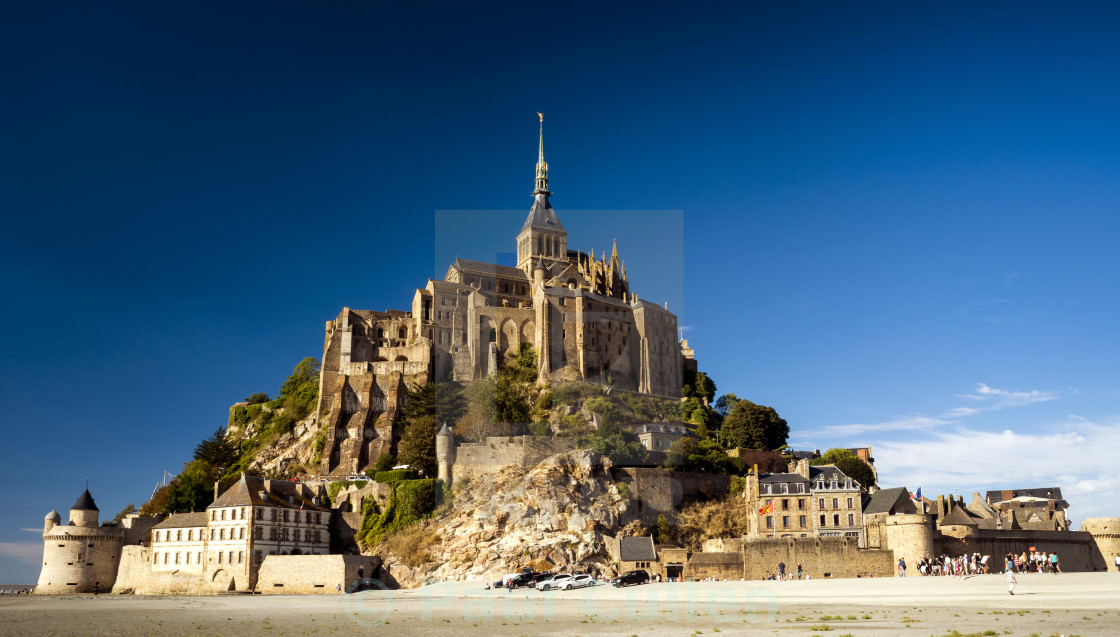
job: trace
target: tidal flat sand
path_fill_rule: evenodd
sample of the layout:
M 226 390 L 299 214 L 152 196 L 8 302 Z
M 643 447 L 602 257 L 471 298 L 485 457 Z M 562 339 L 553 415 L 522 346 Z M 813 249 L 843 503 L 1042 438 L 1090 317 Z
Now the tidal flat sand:
M 605 585 L 574 591 L 484 590 L 481 582 L 455 582 L 402 591 L 373 591 L 350 595 L 302 596 L 225 595 L 212 597 L 64 596 L 13 596 L 0 598 L 0 636 L 145 635 L 160 636 L 231 635 L 241 637 L 315 635 L 549 636 L 590 635 L 823 635 L 828 636 L 947 635 L 1090 636 L 1120 636 L 1120 573 L 1077 573 L 1060 575 L 1022 574 L 1014 596 L 1009 595 L 1002 575 L 973 576 L 963 580 L 925 577 L 759 582 L 660 583 L 618 589 Z

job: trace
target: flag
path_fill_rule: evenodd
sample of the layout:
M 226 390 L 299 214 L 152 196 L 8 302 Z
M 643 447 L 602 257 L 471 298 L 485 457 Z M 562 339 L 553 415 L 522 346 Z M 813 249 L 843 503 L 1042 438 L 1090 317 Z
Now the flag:
M 922 491 L 920 486 L 911 496 L 911 501 L 922 501 Z
M 759 510 L 759 514 L 763 514 L 772 513 L 773 509 L 773 500 Z

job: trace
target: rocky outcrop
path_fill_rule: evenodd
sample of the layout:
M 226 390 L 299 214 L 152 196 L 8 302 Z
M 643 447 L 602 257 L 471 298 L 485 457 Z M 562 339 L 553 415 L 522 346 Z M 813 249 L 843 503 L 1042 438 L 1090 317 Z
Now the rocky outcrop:
M 590 449 L 560 453 L 533 467 L 508 467 L 495 474 L 456 484 L 454 502 L 449 512 L 424 524 L 440 539 L 428 549 L 431 559 L 412 568 L 380 546 L 388 574 L 403 588 L 451 580 L 495 581 L 528 565 L 539 570 L 556 568 L 611 575 L 615 573 L 603 540 L 639 517 L 638 502 L 622 496 L 610 477 L 609 462 Z

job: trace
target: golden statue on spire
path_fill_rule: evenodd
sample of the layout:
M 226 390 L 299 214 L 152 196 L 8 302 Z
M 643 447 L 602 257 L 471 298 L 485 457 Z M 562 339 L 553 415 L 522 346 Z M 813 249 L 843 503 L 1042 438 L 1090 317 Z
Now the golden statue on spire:
M 543 113 L 539 112 L 537 112 L 538 115 L 540 119 L 540 122 L 543 123 Z

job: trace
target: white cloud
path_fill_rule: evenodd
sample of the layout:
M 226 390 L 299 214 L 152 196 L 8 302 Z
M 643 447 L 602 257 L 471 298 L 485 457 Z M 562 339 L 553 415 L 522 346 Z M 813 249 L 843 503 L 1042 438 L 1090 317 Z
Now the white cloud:
M 22 528 L 19 530 L 23 531 L 38 534 L 42 534 L 44 529 L 40 528 Z
M 999 432 L 962 429 L 950 432 L 931 432 L 920 437 L 875 443 L 874 450 L 881 483 L 886 486 L 922 487 L 924 495 L 952 494 L 957 487 L 967 502 L 974 491 L 983 492 L 990 489 L 1059 486 L 1070 505 L 1069 515 L 1075 522 L 1074 529 L 1087 517 L 1119 516 L 1120 484 L 1111 476 L 1115 450 L 1120 447 L 1120 421 L 1104 424 L 1091 423 L 1079 418 L 1071 418 L 1054 425 L 1052 434 L 1021 434 L 1009 429 Z
M 989 409 L 999 409 L 1022 406 L 1040 402 L 1044 402 L 1057 399 L 1058 395 L 1052 392 L 1045 392 L 1037 390 L 1026 392 L 1009 391 L 993 388 L 984 383 L 978 383 L 975 394 L 965 394 L 960 397 L 980 401 L 993 401 Z
M 44 547 L 42 541 L 38 542 L 0 542 L 0 555 L 7 557 L 13 558 L 30 566 L 36 567 L 41 565 Z
M 834 425 L 825 426 L 819 430 L 808 432 L 804 435 L 814 437 L 831 437 L 855 435 L 871 432 L 881 432 L 905 430 L 913 430 L 942 425 L 951 424 L 950 422 L 941 418 L 917 415 L 899 418 L 894 420 L 878 423 Z

